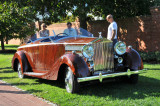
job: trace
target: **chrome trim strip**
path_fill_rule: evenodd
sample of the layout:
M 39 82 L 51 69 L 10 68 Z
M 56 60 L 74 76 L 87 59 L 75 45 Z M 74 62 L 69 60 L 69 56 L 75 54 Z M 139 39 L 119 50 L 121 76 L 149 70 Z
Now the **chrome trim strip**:
M 102 73 L 99 73 L 99 76 L 91 76 L 89 77 L 77 78 L 78 83 L 79 82 L 83 82 L 95 80 L 99 79 L 101 83 L 102 81 L 102 79 L 107 78 L 112 78 L 120 76 L 125 76 L 125 75 L 129 76 L 133 74 L 138 74 L 146 72 L 144 70 L 140 70 L 134 71 L 127 70 L 127 72 L 122 72 L 118 73 L 108 74 L 102 75 Z
M 39 44 L 28 44 L 23 46 L 17 47 L 20 48 L 33 47 L 37 46 L 48 45 L 54 45 L 58 44 L 69 45 L 67 44 L 79 45 L 77 44 L 84 45 L 89 43 L 41 43 Z
M 65 48 L 65 50 L 70 51 L 82 51 L 83 47 L 84 46 L 80 46 L 76 45 L 78 46 L 74 45 L 66 45 Z

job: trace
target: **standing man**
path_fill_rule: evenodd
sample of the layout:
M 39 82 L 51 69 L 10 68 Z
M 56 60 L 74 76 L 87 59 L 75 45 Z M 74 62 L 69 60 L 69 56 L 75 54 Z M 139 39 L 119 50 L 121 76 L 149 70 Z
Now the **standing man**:
M 114 20 L 112 15 L 111 14 L 107 16 L 106 19 L 110 24 L 108 28 L 108 32 L 107 37 L 108 40 L 112 40 L 113 42 L 113 48 L 114 46 L 118 41 L 117 38 L 117 27 L 118 27 L 116 22 Z
M 64 34 L 65 33 L 70 36 L 74 36 L 73 37 L 77 36 L 77 33 L 75 29 L 73 27 L 72 29 L 72 24 L 73 23 L 69 22 L 67 24 L 67 29 L 64 30 Z

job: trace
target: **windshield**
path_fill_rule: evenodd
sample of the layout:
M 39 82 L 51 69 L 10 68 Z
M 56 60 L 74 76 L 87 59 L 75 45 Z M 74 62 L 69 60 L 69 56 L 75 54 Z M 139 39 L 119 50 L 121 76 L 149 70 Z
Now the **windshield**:
M 80 28 L 76 31 L 78 32 L 78 36 L 93 37 L 94 37 L 93 34 L 82 28 Z
M 69 28 L 71 29 L 66 29 L 59 31 L 61 30 L 56 30 L 54 31 L 53 29 L 53 35 L 55 36 L 49 37 L 54 41 L 59 40 L 59 39 L 67 37 L 94 37 L 93 34 L 82 28 L 75 29 L 73 28 Z
M 69 28 L 65 29 L 59 29 L 55 30 L 57 29 L 53 30 L 49 30 L 50 33 L 48 37 L 46 37 L 47 39 L 49 37 L 52 41 L 54 41 L 58 40 L 62 38 L 69 37 L 94 37 L 93 34 L 82 28 L 77 28 L 79 29 L 75 28 L 77 29 L 73 28 L 67 29 Z M 34 42 L 42 38 L 45 38 L 45 37 L 39 37 L 36 35 L 34 36 L 37 36 L 36 40 L 35 38 L 34 40 L 32 36 L 31 39 L 30 39 L 26 42 L 28 43 Z
M 75 28 L 77 29 L 73 28 L 67 29 L 69 28 L 65 29 L 59 30 L 53 30 L 53 35 L 56 36 L 65 36 L 78 37 L 94 37 L 93 34 L 82 28 L 77 28 L 79 29 Z

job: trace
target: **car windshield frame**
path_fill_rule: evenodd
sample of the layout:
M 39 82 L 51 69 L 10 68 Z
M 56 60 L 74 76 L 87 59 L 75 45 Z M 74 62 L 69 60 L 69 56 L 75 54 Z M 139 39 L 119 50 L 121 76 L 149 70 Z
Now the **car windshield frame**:
M 57 36 L 58 35 L 63 34 L 63 36 L 68 35 L 66 36 L 77 37 L 94 37 L 94 35 L 90 32 L 82 28 L 72 28 L 70 29 L 66 28 L 68 29 L 58 30 L 53 30 L 53 36 Z
M 56 42 L 65 38 L 69 38 L 74 37 L 74 38 L 79 37 L 92 37 L 93 38 L 94 37 L 93 34 L 86 30 L 82 28 L 77 28 L 79 29 L 74 29 L 77 33 L 77 35 L 71 36 L 67 34 L 66 34 L 63 32 L 67 29 L 63 30 L 63 31 L 61 34 L 60 32 L 56 34 L 53 30 L 53 34 L 55 34 L 53 36 L 43 37 L 38 38 L 34 40 L 29 39 L 27 43 L 28 44 L 33 43 L 31 42 L 35 42 L 44 38 L 47 38 L 45 39 L 49 38 L 51 41 L 52 42 Z

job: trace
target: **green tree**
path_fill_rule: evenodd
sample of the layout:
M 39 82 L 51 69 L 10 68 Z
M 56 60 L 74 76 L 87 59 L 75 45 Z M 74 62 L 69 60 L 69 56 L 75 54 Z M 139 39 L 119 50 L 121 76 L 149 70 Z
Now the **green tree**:
M 75 16 L 78 16 L 79 18 L 80 23 L 80 27 L 87 29 L 87 14 L 90 13 L 94 15 L 106 17 L 106 15 L 111 14 L 113 14 L 115 18 L 122 18 L 138 16 L 143 15 L 149 15 L 150 13 L 150 7 L 158 5 L 160 5 L 160 0 L 60 0 L 59 7 L 64 8 L 66 8 L 63 10 L 66 10 L 70 12 Z M 65 16 L 64 14 L 63 16 Z
M 28 3 L 24 3 L 26 4 L 29 6 L 33 7 L 34 9 L 33 11 L 39 15 L 43 17 L 39 18 L 41 17 L 36 17 L 36 19 L 34 20 L 38 21 L 42 21 L 46 23 L 47 24 L 51 24 L 51 23 L 60 21 L 61 19 L 66 17 L 67 16 L 66 11 L 68 8 L 68 7 L 65 1 L 63 0 L 27 0 L 30 2 L 27 4 Z M 23 2 L 23 0 L 20 1 Z
M 72 12 L 74 16 L 78 16 L 80 20 L 81 27 L 87 29 L 87 14 L 90 13 L 97 16 L 103 16 L 104 19 L 108 14 L 113 14 L 115 18 L 122 18 L 138 16 L 143 15 L 149 15 L 150 13 L 150 7 L 156 6 L 160 5 L 160 0 L 67 0 L 69 1 L 64 0 L 69 4 L 66 6 L 72 6 L 69 8 L 71 12 Z
M 69 3 L 68 4 L 67 6 L 71 7 L 69 9 L 69 10 L 74 16 L 78 16 L 80 23 L 80 27 L 85 28 L 83 29 L 87 29 L 87 14 L 90 13 L 94 14 L 94 13 L 98 11 L 94 11 L 94 10 L 99 2 L 99 0 L 69 0 L 65 2 Z
M 44 22 L 48 24 L 62 20 L 66 18 L 67 14 L 67 12 L 71 12 L 74 16 L 74 17 L 78 16 L 80 21 L 80 27 L 87 29 L 87 14 L 90 13 L 94 15 L 100 15 L 104 17 L 104 19 L 107 14 L 113 14 L 115 18 L 123 18 L 137 16 L 142 15 L 146 15 L 150 14 L 150 12 L 149 8 L 153 6 L 158 5 L 160 4 L 160 0 L 11 0 L 13 1 L 7 0 L 0 1 L 0 34 L 1 46 L 4 51 L 4 39 L 18 38 L 22 38 L 32 33 L 34 28 L 31 29 L 28 25 L 34 21 L 38 21 L 42 20 Z M 38 17 L 37 14 L 41 15 L 43 17 Z
M 11 1 L 12 2 L 4 1 L 0 1 L 0 34 L 1 46 L 2 50 L 6 49 L 4 47 L 4 41 L 6 38 L 9 39 L 16 38 L 20 38 L 20 39 L 28 35 L 30 35 L 34 33 L 34 28 L 31 28 L 31 23 L 32 25 L 33 21 L 35 15 L 31 12 L 32 8 L 30 7 L 25 6 L 21 7 L 17 2 Z
M 150 14 L 150 12 L 149 8 L 157 4 L 159 4 L 159 0 L 26 0 L 29 2 L 25 3 L 24 1 L 20 0 L 18 1 L 20 1 L 24 4 L 34 7 L 34 12 L 36 12 L 40 15 L 42 16 L 42 21 L 48 24 L 52 23 L 53 22 L 61 21 L 67 17 L 67 12 L 71 12 L 72 13 L 74 17 L 79 17 L 80 25 L 81 28 L 87 29 L 87 14 L 90 13 L 94 15 L 100 16 L 100 15 L 104 17 L 104 19 L 107 14 L 113 14 L 115 18 L 123 18 L 137 16 L 142 15 L 146 15 Z M 36 20 L 38 21 L 41 20 L 37 18 Z
M 66 4 L 67 3 L 63 1 L 65 0 L 52 0 L 54 1 L 46 0 L 11 0 L 13 1 L 7 0 L 2 0 L 4 1 L 0 1 L 0 33 L 1 47 L 3 51 L 4 49 L 4 41 L 5 39 L 20 38 L 20 39 L 25 37 L 34 33 L 34 28 L 32 28 L 29 26 L 33 23 L 32 22 L 38 21 L 39 22 L 41 20 L 47 24 L 49 24 L 53 22 L 56 22 L 62 19 L 62 17 L 66 17 L 66 11 L 68 8 Z M 41 17 L 37 16 L 39 15 L 43 16 Z
M 145 15 L 150 15 L 150 7 L 156 6 L 160 5 L 160 0 L 100 0 L 100 1 L 97 6 L 96 5 L 95 11 L 100 11 L 101 14 L 103 14 L 104 19 L 106 15 L 109 14 L 113 14 L 115 18 L 122 18 L 131 17 Z
M 49 24 L 53 22 L 61 21 L 66 18 L 68 12 L 70 12 L 72 13 L 74 17 L 78 16 L 81 24 L 80 23 L 80 27 L 85 28 L 83 29 L 87 29 L 87 25 L 86 21 L 87 17 L 87 13 L 91 13 L 94 11 L 92 11 L 95 7 L 99 1 L 100 0 L 34 0 L 32 1 L 33 0 L 29 1 L 33 3 L 30 4 L 35 7 L 35 11 L 36 11 L 41 15 L 42 15 L 43 18 L 42 19 L 45 23 Z

